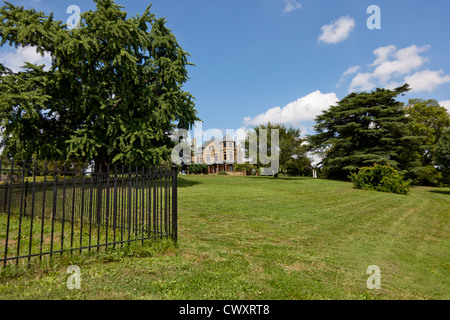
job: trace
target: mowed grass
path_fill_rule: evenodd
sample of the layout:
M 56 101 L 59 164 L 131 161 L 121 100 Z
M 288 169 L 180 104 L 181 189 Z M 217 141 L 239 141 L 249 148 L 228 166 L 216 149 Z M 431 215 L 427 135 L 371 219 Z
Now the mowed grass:
M 450 188 L 435 188 L 415 187 L 408 196 L 353 189 L 351 183 L 307 178 L 238 177 L 226 176 L 180 176 L 178 195 L 179 218 L 178 243 L 176 247 L 167 241 L 157 242 L 149 246 L 112 251 L 95 256 L 56 260 L 50 265 L 28 268 L 8 268 L 0 273 L 0 299 L 450 299 L 450 243 L 449 234 Z M 81 270 L 81 290 L 68 290 L 66 268 L 71 264 L 77 264 Z M 366 282 L 369 277 L 366 271 L 372 264 L 381 268 L 381 289 L 368 290 Z

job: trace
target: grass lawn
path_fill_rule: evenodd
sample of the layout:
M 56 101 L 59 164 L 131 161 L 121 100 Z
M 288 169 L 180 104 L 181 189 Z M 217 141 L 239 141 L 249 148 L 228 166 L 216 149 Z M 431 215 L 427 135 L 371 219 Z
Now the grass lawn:
M 435 188 L 415 187 L 408 196 L 352 189 L 352 183 L 305 178 L 236 177 L 226 176 L 181 176 L 179 191 L 179 227 L 177 248 L 166 241 L 156 243 L 145 249 L 131 248 L 93 256 L 56 260 L 52 264 L 28 268 L 8 268 L 0 272 L 0 299 L 450 299 L 450 243 L 449 238 L 450 188 Z M 71 264 L 77 264 L 81 270 L 81 290 L 68 290 L 66 269 Z M 366 282 L 369 276 L 366 271 L 371 264 L 381 268 L 381 290 L 367 290 Z

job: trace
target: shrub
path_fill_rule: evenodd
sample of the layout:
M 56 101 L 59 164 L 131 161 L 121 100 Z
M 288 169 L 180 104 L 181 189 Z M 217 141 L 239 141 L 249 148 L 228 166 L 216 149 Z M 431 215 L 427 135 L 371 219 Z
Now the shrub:
M 228 175 L 228 173 L 223 171 L 224 172 L 219 172 L 218 175 Z
M 206 164 L 192 164 L 190 165 L 189 165 L 188 169 L 191 174 L 198 174 L 207 173 L 207 169 L 208 169 Z
M 242 164 L 236 164 L 235 169 L 236 172 L 240 172 L 245 171 L 246 173 L 246 175 L 253 175 L 254 173 L 255 168 L 252 164 L 246 163 Z
M 389 192 L 399 194 L 408 194 L 410 187 L 410 182 L 403 180 L 398 171 L 391 167 L 379 165 L 375 165 L 374 167 L 364 167 L 360 169 L 358 173 L 353 173 L 349 176 L 354 185 L 354 188 L 369 190 L 375 190 L 385 192 Z
M 426 166 L 418 168 L 416 175 L 412 177 L 415 178 L 412 183 L 416 185 L 429 186 L 434 186 L 436 187 L 440 185 L 440 182 L 442 178 L 442 174 L 438 169 L 433 166 Z

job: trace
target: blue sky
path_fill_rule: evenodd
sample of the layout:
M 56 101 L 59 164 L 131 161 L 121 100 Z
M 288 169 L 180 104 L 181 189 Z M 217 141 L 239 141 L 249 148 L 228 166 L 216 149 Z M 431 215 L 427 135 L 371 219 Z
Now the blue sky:
M 204 130 L 211 128 L 241 130 L 266 121 L 281 122 L 301 128 L 304 134 L 312 134 L 313 118 L 335 101 L 343 98 L 352 91 L 369 91 L 379 87 L 393 88 L 408 81 L 414 90 L 400 100 L 405 101 L 411 98 L 434 98 L 450 109 L 450 18 L 450 0 L 398 0 L 394 1 L 378 0 L 231 0 L 225 1 L 203 0 L 152 0 L 152 11 L 159 17 L 166 17 L 168 27 L 172 30 L 182 47 L 191 54 L 190 61 L 197 66 L 189 67 L 190 79 L 184 87 L 196 97 L 196 106 Z M 58 19 L 66 21 L 70 15 L 66 11 L 69 5 L 78 5 L 83 12 L 95 8 L 91 0 L 9 0 L 15 4 L 22 4 L 48 13 L 53 11 Z M 0 63 L 16 66 L 23 57 L 38 63 L 45 61 L 29 50 L 18 51 L 4 46 L 0 51 Z M 143 12 L 150 1 L 136 0 L 117 0 L 131 16 Z M 370 5 L 377 5 L 380 10 L 381 29 L 369 29 L 366 22 L 372 15 L 366 11 Z

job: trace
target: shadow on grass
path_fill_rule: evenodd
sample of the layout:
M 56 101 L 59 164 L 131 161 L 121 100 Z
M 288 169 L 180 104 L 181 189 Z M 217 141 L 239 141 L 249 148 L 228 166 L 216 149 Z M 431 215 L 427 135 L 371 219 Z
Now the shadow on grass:
M 276 177 L 270 176 L 245 176 L 245 178 L 250 179 L 263 179 L 276 181 L 277 180 L 305 180 L 310 178 L 312 177 L 300 176 L 279 176 L 275 178 Z
M 443 194 L 450 195 L 450 190 L 428 190 L 428 192 Z
M 75 265 L 85 266 L 92 265 L 98 265 L 105 266 L 106 263 L 115 262 L 123 263 L 130 259 L 155 257 L 174 254 L 177 250 L 177 245 L 170 239 L 153 239 L 151 240 L 144 240 L 145 242 L 136 241 L 123 246 L 118 246 L 114 249 L 86 251 L 79 253 L 75 250 L 73 254 L 67 252 L 60 256 L 55 254 L 51 260 L 48 255 L 41 258 L 43 259 L 32 258 L 29 262 L 25 259 L 20 259 L 18 265 L 11 263 L 5 266 L 0 263 L 0 283 L 13 279 L 17 279 L 23 277 L 36 278 L 37 275 L 60 274 L 61 270 L 64 266 Z
M 203 183 L 202 182 L 194 181 L 185 179 L 185 178 L 178 176 L 177 181 L 178 184 L 177 184 L 179 188 L 190 187 L 199 184 Z

